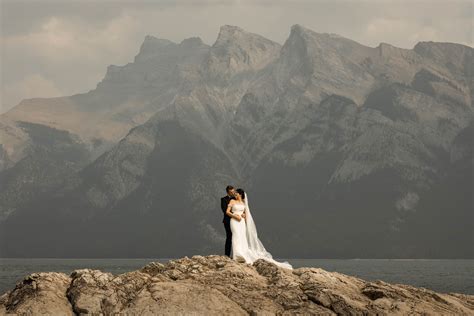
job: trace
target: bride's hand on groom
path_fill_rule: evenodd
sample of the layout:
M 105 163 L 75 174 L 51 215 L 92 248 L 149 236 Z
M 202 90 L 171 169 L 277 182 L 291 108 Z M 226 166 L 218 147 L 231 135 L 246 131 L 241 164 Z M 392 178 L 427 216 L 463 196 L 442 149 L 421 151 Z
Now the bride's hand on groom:
M 244 212 L 243 214 L 239 215 L 237 215 L 238 219 L 237 219 L 239 222 L 243 219 L 245 219 L 246 222 L 246 216 Z

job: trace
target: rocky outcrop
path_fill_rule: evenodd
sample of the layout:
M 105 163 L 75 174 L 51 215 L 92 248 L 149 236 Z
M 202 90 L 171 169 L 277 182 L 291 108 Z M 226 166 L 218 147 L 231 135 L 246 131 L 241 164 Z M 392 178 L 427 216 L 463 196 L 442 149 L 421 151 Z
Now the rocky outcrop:
M 234 315 L 301 314 L 343 315 L 408 314 L 435 314 L 466 315 L 474 313 L 474 296 L 453 293 L 443 294 L 406 285 L 385 283 L 381 281 L 371 282 L 335 272 L 329 272 L 322 269 L 305 267 L 292 270 L 282 269 L 271 263 L 261 259 L 251 264 L 239 263 L 225 256 L 212 255 L 172 260 L 165 264 L 153 262 L 138 270 L 117 275 L 90 269 L 75 270 L 69 276 L 63 273 L 50 272 L 34 273 L 26 277 L 12 290 L 0 296 L 0 314 L 37 314 L 44 313 L 60 315 L 87 314 L 110 314 L 123 313 L 135 315 L 164 314 Z

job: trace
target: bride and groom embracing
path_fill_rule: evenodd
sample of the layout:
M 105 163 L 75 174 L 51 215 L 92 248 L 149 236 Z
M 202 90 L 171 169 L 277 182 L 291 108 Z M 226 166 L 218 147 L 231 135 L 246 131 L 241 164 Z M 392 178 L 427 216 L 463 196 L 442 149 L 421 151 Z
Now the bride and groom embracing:
M 226 188 L 227 195 L 221 198 L 221 208 L 224 213 L 224 217 L 223 221 L 226 232 L 225 253 L 228 256 L 237 261 L 251 264 L 258 259 L 263 259 L 273 263 L 283 268 L 292 269 L 292 265 L 287 262 L 279 262 L 273 259 L 272 255 L 266 250 L 257 235 L 256 227 L 249 209 L 248 198 L 248 194 L 242 189 L 234 189 L 234 187 L 229 185 Z

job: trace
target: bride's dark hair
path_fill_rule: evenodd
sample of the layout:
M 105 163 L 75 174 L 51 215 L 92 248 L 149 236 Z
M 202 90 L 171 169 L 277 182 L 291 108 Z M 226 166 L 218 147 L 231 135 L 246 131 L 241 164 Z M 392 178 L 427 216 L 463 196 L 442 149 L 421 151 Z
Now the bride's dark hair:
M 245 193 L 243 189 L 239 188 L 235 191 L 237 192 L 241 195 L 242 199 L 245 199 Z

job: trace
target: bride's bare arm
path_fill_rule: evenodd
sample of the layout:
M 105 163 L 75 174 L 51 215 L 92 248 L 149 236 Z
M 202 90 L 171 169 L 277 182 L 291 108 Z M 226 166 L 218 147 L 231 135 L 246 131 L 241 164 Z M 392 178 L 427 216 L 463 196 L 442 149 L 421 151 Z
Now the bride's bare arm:
M 230 202 L 227 208 L 226 213 L 229 217 L 235 218 L 232 212 L 231 211 L 233 203 L 232 205 Z

